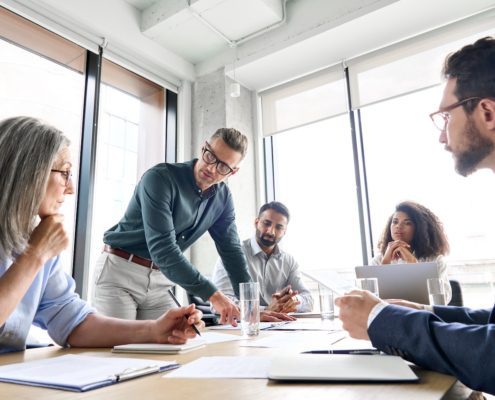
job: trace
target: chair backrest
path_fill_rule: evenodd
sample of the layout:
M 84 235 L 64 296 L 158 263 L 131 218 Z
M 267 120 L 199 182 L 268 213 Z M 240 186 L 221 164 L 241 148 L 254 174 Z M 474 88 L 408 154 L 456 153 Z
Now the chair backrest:
M 210 303 L 211 302 L 205 301 L 201 298 L 190 293 L 187 293 L 187 297 L 190 304 L 195 304 L 197 309 L 201 310 L 203 312 L 203 316 L 202 320 L 204 321 L 206 326 L 218 325 L 218 316 L 211 312 Z
M 463 299 L 461 287 L 459 281 L 455 280 L 449 280 L 452 291 L 452 296 L 451 300 L 448 305 L 451 306 L 463 306 Z

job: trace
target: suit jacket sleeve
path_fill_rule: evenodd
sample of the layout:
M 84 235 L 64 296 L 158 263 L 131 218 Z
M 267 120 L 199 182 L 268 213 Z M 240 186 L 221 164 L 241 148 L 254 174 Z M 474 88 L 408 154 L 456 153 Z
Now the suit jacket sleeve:
M 469 324 L 457 322 L 446 322 L 438 315 L 425 311 L 419 311 L 393 305 L 388 305 L 378 314 L 369 327 L 368 332 L 373 345 L 377 348 L 389 354 L 398 355 L 424 368 L 450 374 L 472 389 L 495 394 L 495 381 L 494 377 L 495 365 L 495 325 L 489 323 L 490 318 L 488 313 L 471 313 L 466 309 L 458 308 L 448 311 L 443 307 L 435 307 L 435 313 L 438 309 L 443 316 L 449 315 L 449 320 L 477 320 L 484 315 L 485 319 L 483 324 Z

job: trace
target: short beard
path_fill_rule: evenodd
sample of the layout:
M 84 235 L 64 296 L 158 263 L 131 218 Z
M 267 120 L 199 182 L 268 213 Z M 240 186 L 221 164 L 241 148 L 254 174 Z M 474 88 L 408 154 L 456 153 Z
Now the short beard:
M 275 238 L 271 239 L 265 239 L 261 233 L 257 228 L 256 230 L 256 236 L 258 243 L 265 247 L 271 247 L 277 244 L 277 242 Z
M 458 154 L 454 154 L 456 160 L 455 163 L 455 168 L 458 173 L 463 176 L 467 176 L 476 171 L 478 164 L 484 159 L 493 151 L 494 147 L 493 142 L 481 135 L 480 131 L 478 130 L 473 121 L 472 118 L 468 118 L 465 128 L 466 136 L 467 142 L 468 140 L 467 148 Z

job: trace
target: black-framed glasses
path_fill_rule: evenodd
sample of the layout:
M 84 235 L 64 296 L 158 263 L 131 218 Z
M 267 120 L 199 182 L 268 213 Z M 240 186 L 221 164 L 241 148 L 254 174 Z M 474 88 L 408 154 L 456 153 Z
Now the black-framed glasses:
M 62 177 L 63 177 L 65 181 L 64 183 L 66 187 L 70 184 L 69 183 L 72 179 L 72 174 L 71 170 L 63 170 L 51 169 L 51 173 L 52 172 L 60 173 Z
M 218 159 L 211 149 L 209 149 L 210 145 L 207 141 L 205 145 L 202 149 L 203 153 L 202 158 L 204 162 L 210 165 L 212 164 L 216 164 L 216 171 L 221 175 L 228 175 L 234 172 L 234 169 L 224 162 Z
M 448 106 L 444 107 L 433 113 L 429 115 L 435 126 L 435 127 L 441 131 L 444 131 L 447 124 L 450 118 L 450 111 L 460 106 L 469 101 L 474 100 L 481 100 L 481 97 L 468 97 L 470 98 L 463 99 Z

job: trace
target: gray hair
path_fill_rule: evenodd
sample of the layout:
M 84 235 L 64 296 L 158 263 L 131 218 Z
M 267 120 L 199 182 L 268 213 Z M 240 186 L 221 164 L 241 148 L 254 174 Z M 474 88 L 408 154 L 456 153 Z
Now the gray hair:
M 243 160 L 247 152 L 248 145 L 248 141 L 247 137 L 237 130 L 233 128 L 220 128 L 211 136 L 210 141 L 214 141 L 215 139 L 220 138 L 232 149 L 240 153 Z
M 0 261 L 4 261 L 16 254 L 20 254 L 26 247 L 31 233 L 34 228 L 35 220 L 40 204 L 44 197 L 51 168 L 60 149 L 70 144 L 69 140 L 57 129 L 31 117 L 14 117 L 0 121 Z

